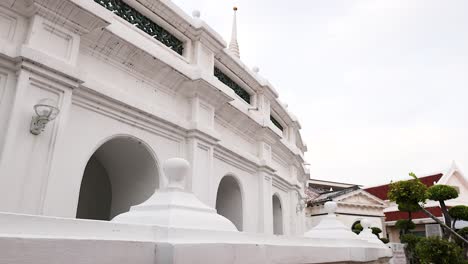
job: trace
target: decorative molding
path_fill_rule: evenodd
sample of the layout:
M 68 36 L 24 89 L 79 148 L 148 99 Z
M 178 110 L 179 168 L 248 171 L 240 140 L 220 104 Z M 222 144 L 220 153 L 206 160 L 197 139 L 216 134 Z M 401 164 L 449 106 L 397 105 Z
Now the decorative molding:
M 251 174 L 255 174 L 257 172 L 258 164 L 230 150 L 225 147 L 218 144 L 218 145 L 215 146 L 214 151 L 214 157 L 241 170 L 245 171 Z
M 54 69 L 48 68 L 47 66 L 39 64 L 27 58 L 23 57 L 21 61 L 15 66 L 20 69 L 25 69 L 47 79 L 61 84 L 70 88 L 77 88 L 81 82 L 76 77 L 65 74 Z
M 186 137 L 189 138 L 195 138 L 209 145 L 216 145 L 219 140 L 217 136 L 209 134 L 205 132 L 198 129 L 189 129 L 187 132 Z
M 242 99 L 249 104 L 251 103 L 251 94 L 249 93 L 228 76 L 221 70 L 217 67 L 214 67 L 214 76 L 220 81 L 224 84 L 230 88 Z
M 153 38 L 157 40 L 172 50 L 182 56 L 184 49 L 184 42 L 180 40 L 165 29 L 129 5 L 121 0 L 94 0 L 94 1 L 125 20 L 129 23 L 135 26 Z
M 282 131 L 284 131 L 284 129 L 282 125 L 271 115 L 270 116 L 270 120 L 276 127 Z
M 140 110 L 122 103 L 116 101 L 92 90 L 87 90 L 86 92 L 84 87 L 73 92 L 72 103 L 76 105 L 111 118 L 157 135 L 178 143 L 184 142 L 186 134 L 186 130 L 181 127 L 178 127 L 174 124 L 157 117 L 150 114 L 145 114 Z
M 5 93 L 7 81 L 8 73 L 4 71 L 0 67 L 0 104 L 2 103 L 3 97 Z
M 283 191 L 287 192 L 294 189 L 294 185 L 291 184 L 283 178 L 278 175 L 274 174 L 272 178 L 272 186 L 273 186 Z
M 12 41 L 14 38 L 16 30 L 17 24 L 17 17 L 14 16 L 8 13 L 11 13 L 1 7 L 0 8 L 0 39 L 2 39 L 8 41 Z
M 386 202 L 378 198 L 373 195 L 362 189 L 357 189 L 357 190 L 345 194 L 339 197 L 335 200 L 338 202 L 346 203 L 346 200 L 352 197 L 358 196 L 362 196 L 364 197 L 369 201 L 371 201 L 375 203 L 376 204 L 372 206 L 380 206 L 385 208 L 387 207 Z M 361 205 L 365 205 L 363 204 L 358 204 Z
M 71 56 L 73 44 L 73 37 L 60 29 L 55 25 L 50 24 L 50 22 L 46 21 L 45 20 L 42 24 L 43 29 L 51 35 L 51 37 L 54 36 L 57 38 L 56 41 L 64 41 L 63 45 L 67 45 L 66 46 L 64 54 L 59 53 L 59 49 L 55 48 L 56 47 L 51 47 L 51 49 L 45 48 L 43 49 L 48 51 L 52 56 L 55 56 L 62 59 L 63 58 L 67 60 L 67 61 L 71 59 Z M 53 41 L 50 38 L 49 41 Z
M 102 28 L 110 24 L 109 22 L 88 10 L 86 10 L 83 4 L 77 4 L 72 1 L 64 0 L 29 0 L 34 1 L 33 6 L 34 12 L 48 20 L 56 24 L 59 24 L 75 33 L 82 35 L 86 34 L 98 28 Z M 73 13 L 69 11 L 73 9 Z
M 237 135 L 246 141 L 254 145 L 256 142 L 247 134 L 241 131 L 236 127 L 227 121 L 222 118 L 221 116 L 217 115 L 216 114 L 214 118 L 215 124 L 218 123 L 219 125 L 224 127 L 232 131 Z
M 168 65 L 152 56 L 144 51 L 140 50 L 131 44 L 104 29 L 99 36 L 90 35 L 81 38 L 81 49 L 84 53 L 105 63 L 111 65 L 115 68 L 135 78 L 140 79 L 147 83 L 152 87 L 157 88 L 159 92 L 163 92 L 171 96 L 176 94 L 176 90 L 180 88 L 184 82 L 190 79 L 180 72 L 175 70 Z M 131 58 L 138 58 L 139 65 L 135 65 Z M 163 82 L 170 79 L 175 81 L 171 83 Z M 126 55 L 122 58 L 122 54 Z M 119 55 L 116 54 L 118 51 Z
M 45 161 L 44 172 L 38 174 L 43 176 L 43 180 L 41 180 L 40 191 L 40 199 L 37 201 L 38 205 L 37 210 L 38 214 L 43 208 L 49 179 L 50 171 L 51 167 L 58 135 L 60 134 L 61 127 L 65 121 L 64 116 L 59 114 L 52 124 L 47 128 L 50 132 L 50 137 L 47 148 L 49 151 L 45 153 L 46 159 Z M 67 89 L 70 89 L 70 87 L 54 81 L 36 73 L 28 71 L 28 78 L 29 86 L 44 90 L 56 96 L 56 99 L 59 109 L 63 109 L 65 105 Z

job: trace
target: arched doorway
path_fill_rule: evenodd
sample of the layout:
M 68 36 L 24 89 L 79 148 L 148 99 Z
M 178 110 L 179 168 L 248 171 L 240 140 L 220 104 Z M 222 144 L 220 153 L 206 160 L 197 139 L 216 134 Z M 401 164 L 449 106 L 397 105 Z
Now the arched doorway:
M 238 181 L 232 176 L 224 176 L 221 181 L 218 188 L 216 202 L 216 209 L 219 214 L 225 217 L 231 221 L 236 227 L 239 231 L 243 231 L 243 214 L 242 195 L 240 187 Z
M 283 215 L 281 202 L 277 194 L 274 194 L 272 198 L 273 219 L 273 233 L 276 235 L 282 235 L 283 233 Z
M 121 213 L 128 211 L 131 206 L 141 203 L 148 199 L 159 185 L 157 165 L 153 156 L 147 147 L 140 140 L 130 137 L 118 137 L 108 141 L 96 150 L 87 163 L 81 183 L 77 212 L 76 217 L 84 219 L 109 220 Z

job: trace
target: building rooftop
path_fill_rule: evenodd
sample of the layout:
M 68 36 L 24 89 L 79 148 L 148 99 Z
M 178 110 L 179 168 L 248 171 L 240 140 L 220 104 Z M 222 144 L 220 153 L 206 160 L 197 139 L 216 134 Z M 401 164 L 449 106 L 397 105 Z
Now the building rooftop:
M 384 184 L 386 185 L 381 185 L 372 187 L 364 188 L 366 191 L 383 200 L 388 200 L 387 194 L 389 190 L 389 184 Z M 443 175 L 441 172 L 437 174 L 420 177 L 418 177 L 421 181 L 424 184 L 428 187 L 431 187 L 441 179 Z

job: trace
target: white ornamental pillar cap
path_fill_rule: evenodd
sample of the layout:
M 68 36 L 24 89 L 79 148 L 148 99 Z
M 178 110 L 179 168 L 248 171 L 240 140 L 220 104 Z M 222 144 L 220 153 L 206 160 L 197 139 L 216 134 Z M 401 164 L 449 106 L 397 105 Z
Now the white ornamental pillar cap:
M 337 210 L 337 203 L 333 201 L 329 201 L 324 204 L 324 209 L 327 214 L 335 214 Z
M 198 20 L 201 16 L 201 12 L 198 10 L 194 10 L 192 11 L 192 15 L 194 18 L 198 18 Z
M 166 177 L 168 181 L 168 188 L 185 189 L 185 180 L 190 170 L 190 165 L 187 160 L 180 158 L 173 158 L 166 160 L 163 164 L 163 170 Z

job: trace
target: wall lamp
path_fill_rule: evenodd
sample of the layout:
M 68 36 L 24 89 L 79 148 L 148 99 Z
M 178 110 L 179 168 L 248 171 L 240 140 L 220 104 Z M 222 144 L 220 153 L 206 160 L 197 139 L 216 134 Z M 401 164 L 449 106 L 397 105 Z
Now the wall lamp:
M 35 112 L 37 116 L 33 116 L 30 127 L 30 132 L 35 135 L 38 135 L 44 130 L 47 123 L 55 119 L 60 112 L 57 106 L 57 102 L 54 100 L 49 98 L 45 98 L 40 100 L 34 107 Z

